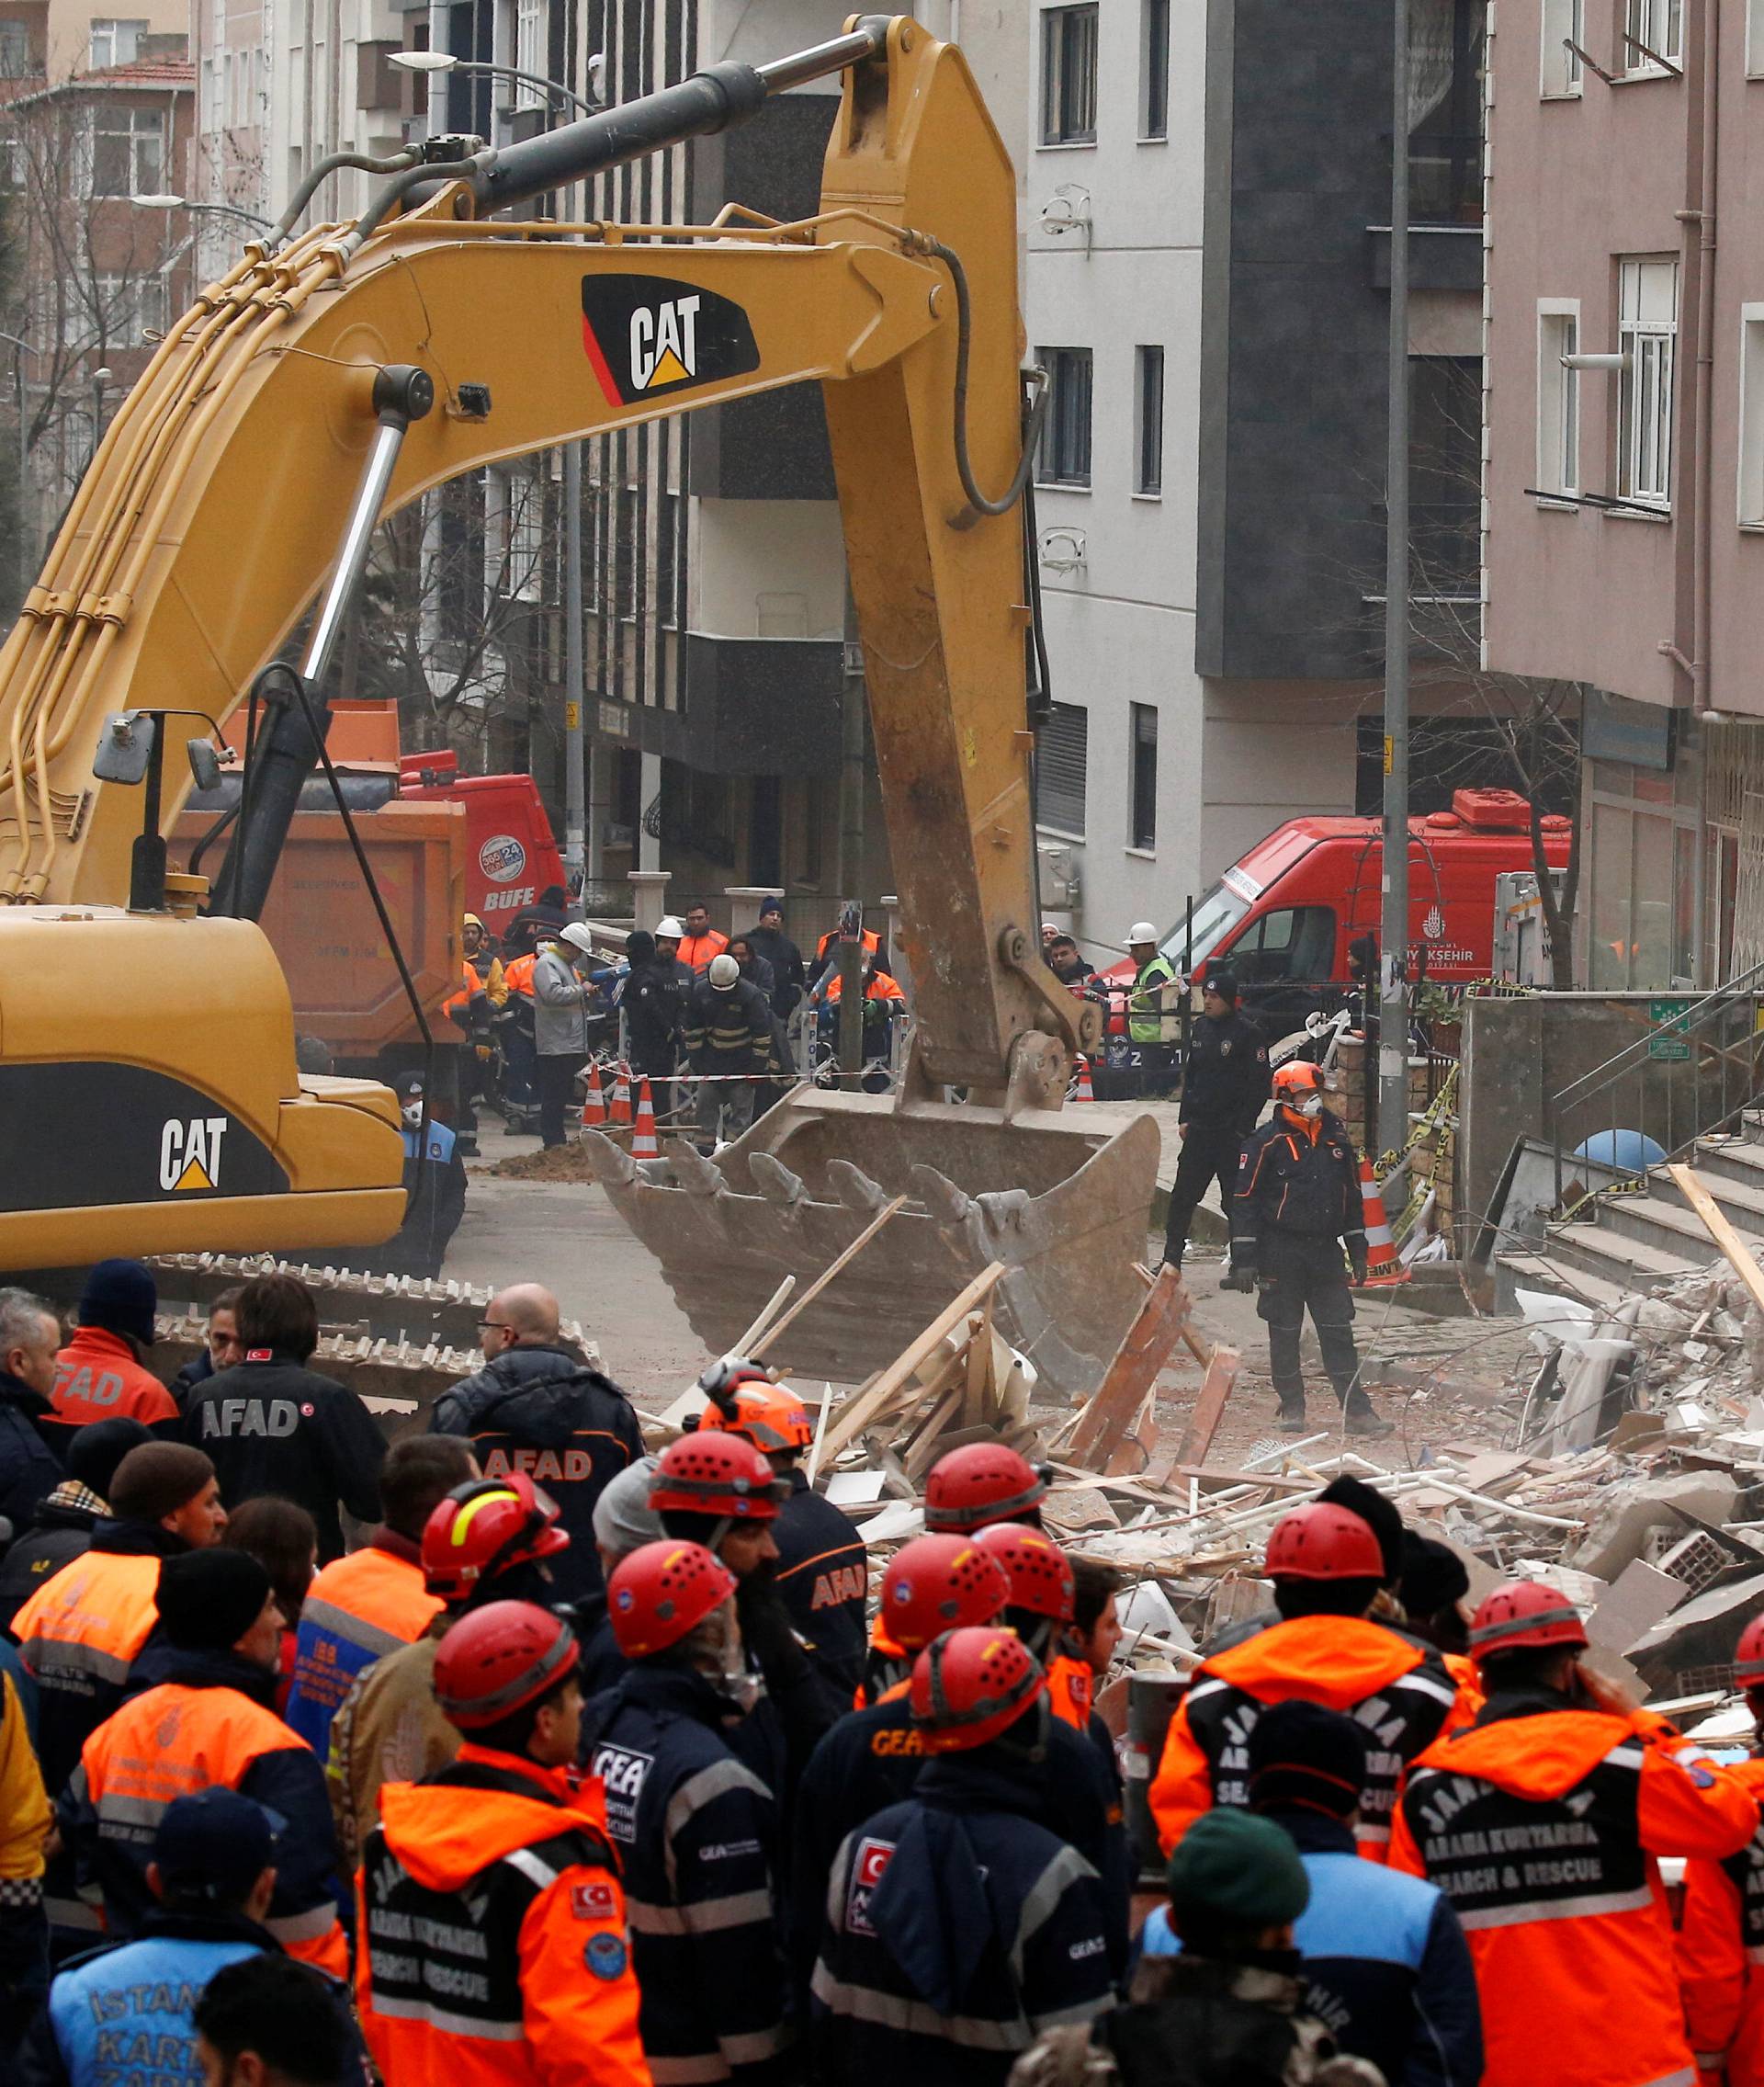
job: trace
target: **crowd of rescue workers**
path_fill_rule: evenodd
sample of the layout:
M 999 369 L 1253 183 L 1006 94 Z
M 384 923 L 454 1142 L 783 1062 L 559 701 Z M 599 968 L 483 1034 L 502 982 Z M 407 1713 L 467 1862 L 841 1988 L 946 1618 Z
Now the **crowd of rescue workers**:
M 390 1445 L 356 1394 L 311 1368 L 320 1333 L 313 1295 L 290 1275 L 262 1275 L 213 1302 L 207 1350 L 168 1386 L 150 1367 L 158 1298 L 149 1268 L 110 1260 L 89 1272 L 71 1338 L 41 1299 L 0 1290 L 0 2056 L 21 2087 L 356 2087 L 356 2083 L 762 2083 L 1361 2087 L 1634 2087 L 1764 2081 L 1764 1765 L 1700 1747 L 1598 1675 L 1576 1607 L 1550 1585 L 1507 1582 L 1470 1611 L 1463 1560 L 1349 1477 L 1277 1522 L 1262 1563 L 1269 1605 L 1202 1648 L 1162 1741 L 1136 1757 L 1095 1704 L 1123 1650 L 1117 1572 L 1061 1549 L 1041 1525 L 1048 1475 L 996 1441 L 951 1448 L 925 1478 L 923 1526 L 873 1581 L 861 1531 L 806 1478 L 815 1423 L 791 1387 L 738 1356 L 707 1369 L 700 1423 L 648 1455 L 629 1398 L 560 1333 L 557 1299 L 533 1283 L 500 1291 L 481 1321 L 482 1366 Z M 1736 1673 L 1764 1717 L 1764 1618 L 1740 1639 Z

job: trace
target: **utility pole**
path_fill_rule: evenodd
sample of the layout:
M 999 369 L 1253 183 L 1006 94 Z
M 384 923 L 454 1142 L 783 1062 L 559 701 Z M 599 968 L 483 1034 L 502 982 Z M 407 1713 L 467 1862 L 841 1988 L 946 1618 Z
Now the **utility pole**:
M 1408 750 L 1409 545 L 1408 504 L 1409 385 L 1408 380 L 1408 0 L 1394 0 L 1388 399 L 1386 593 L 1385 647 L 1384 774 L 1377 1127 L 1382 1150 L 1401 1151 L 1408 1140 Z

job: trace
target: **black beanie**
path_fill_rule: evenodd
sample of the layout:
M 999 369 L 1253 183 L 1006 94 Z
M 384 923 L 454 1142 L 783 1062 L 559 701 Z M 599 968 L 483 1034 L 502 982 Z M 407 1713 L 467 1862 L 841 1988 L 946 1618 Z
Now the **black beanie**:
M 1228 964 L 1223 963 L 1207 968 L 1203 985 L 1204 992 L 1216 994 L 1230 1004 L 1236 1005 L 1239 997 L 1239 987 L 1237 973 Z
M 168 1558 L 162 1562 L 157 1587 L 157 1606 L 162 1628 L 170 1643 L 182 1650 L 225 1650 L 233 1647 L 261 1614 L 273 1588 L 269 1575 L 261 1561 L 243 1551 L 220 1546 Z
M 626 956 L 632 968 L 653 961 L 656 953 L 655 937 L 648 931 L 634 930 L 627 936 Z
M 1251 1809 L 1259 1811 L 1311 1810 L 1343 1820 L 1361 1805 L 1366 1774 L 1369 1735 L 1355 1720 L 1307 1700 L 1293 1698 L 1261 1711 L 1247 1741 L 1248 1786 Z
M 1333 1479 L 1318 1496 L 1320 1502 L 1337 1505 L 1356 1514 L 1371 1526 L 1378 1541 L 1384 1562 L 1384 1584 L 1393 1590 L 1402 1576 L 1405 1562 L 1404 1526 L 1399 1511 L 1386 1496 L 1354 1477 L 1343 1476 Z
M 79 1324 L 130 1336 L 149 1347 L 155 1340 L 156 1283 L 152 1271 L 140 1262 L 113 1257 L 97 1263 L 89 1272 L 78 1307 Z
M 1469 1575 L 1461 1559 L 1448 1545 L 1424 1537 L 1406 1527 L 1404 1566 L 1398 1591 L 1403 1606 L 1413 1618 L 1427 1618 L 1464 1598 L 1469 1592 Z
M 108 1503 L 114 1476 L 120 1462 L 133 1449 L 153 1440 L 149 1428 L 137 1420 L 124 1415 L 85 1424 L 74 1431 L 64 1457 L 66 1475 Z

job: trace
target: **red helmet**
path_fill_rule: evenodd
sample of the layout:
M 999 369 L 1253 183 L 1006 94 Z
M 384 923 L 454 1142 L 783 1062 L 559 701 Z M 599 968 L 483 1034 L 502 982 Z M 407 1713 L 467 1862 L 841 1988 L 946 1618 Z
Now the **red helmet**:
M 468 1731 L 493 1725 L 549 1691 L 576 1667 L 579 1655 L 575 1637 L 562 1618 L 530 1602 L 503 1601 L 484 1605 L 453 1624 L 436 1646 L 433 1684 L 441 1711 L 454 1727 Z
M 1764 1686 L 1764 1615 L 1749 1623 L 1739 1639 L 1735 1658 L 1735 1679 L 1742 1688 L 1750 1689 Z
M 1296 1100 L 1306 1095 L 1325 1091 L 1326 1083 L 1322 1070 L 1315 1063 L 1305 1061 L 1290 1061 L 1275 1070 L 1271 1079 L 1274 1101 Z
M 620 1651 L 628 1659 L 641 1659 L 676 1644 L 736 1591 L 737 1578 L 709 1549 L 692 1542 L 662 1539 L 641 1546 L 616 1565 L 608 1582 L 608 1611 L 612 1632 Z
M 907 1544 L 890 1560 L 883 1578 L 876 1628 L 890 1649 L 917 1653 L 939 1635 L 952 1629 L 994 1622 L 1010 1600 L 1011 1583 L 1005 1570 L 970 1537 L 929 1534 Z
M 803 1401 L 795 1392 L 774 1382 L 763 1367 L 738 1356 L 726 1357 L 703 1374 L 697 1383 L 710 1401 L 698 1417 L 697 1433 L 725 1432 L 744 1437 L 767 1455 L 806 1449 L 813 1443 L 814 1428 Z
M 1533 1648 L 1585 1648 L 1589 1641 L 1579 1614 L 1566 1595 L 1541 1582 L 1524 1581 L 1506 1583 L 1491 1592 L 1477 1608 L 1469 1631 L 1469 1647 L 1476 1661 L 1511 1650 Z
M 464 1599 L 481 1580 L 492 1580 L 518 1564 L 546 1558 L 569 1548 L 571 1538 L 560 1525 L 560 1508 L 523 1472 L 503 1478 L 469 1480 L 456 1488 L 432 1510 L 422 1538 L 422 1562 L 427 1593 L 447 1603 Z
M 1264 1571 L 1269 1578 L 1310 1581 L 1331 1581 L 1362 1578 L 1382 1581 L 1385 1568 L 1376 1534 L 1363 1517 L 1341 1506 L 1316 1501 L 1295 1508 L 1275 1524 L 1267 1543 Z
M 1047 1492 L 1046 1480 L 1015 1451 L 1001 1444 L 977 1443 L 952 1449 L 935 1463 L 926 1478 L 924 1511 L 926 1527 L 931 1532 L 961 1534 L 1017 1516 L 1036 1505 Z
M 951 1630 L 933 1641 L 915 1660 L 910 1686 L 910 1708 L 914 1723 L 923 1727 L 926 1750 L 933 1754 L 978 1748 L 1006 1730 L 1030 1707 L 1045 1687 L 1046 1676 L 1037 1660 L 1013 1633 L 996 1626 Z
M 776 1517 L 789 1487 L 776 1480 L 764 1456 L 751 1441 L 726 1430 L 699 1430 L 674 1441 L 659 1457 L 648 1500 L 651 1511 L 684 1511 L 707 1516 L 767 1520 Z
M 1076 1600 L 1075 1575 L 1070 1562 L 1057 1546 L 1039 1531 L 1013 1524 L 993 1524 L 978 1532 L 974 1540 L 1004 1569 L 1010 1582 L 1009 1606 L 1068 1624 L 1073 1620 Z

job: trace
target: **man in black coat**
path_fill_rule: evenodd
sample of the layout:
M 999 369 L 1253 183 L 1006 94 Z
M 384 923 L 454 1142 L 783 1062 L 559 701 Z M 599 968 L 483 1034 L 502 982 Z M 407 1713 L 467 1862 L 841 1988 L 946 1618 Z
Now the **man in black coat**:
M 0 1629 L 9 1629 L 13 1617 L 41 1584 L 89 1548 L 97 1525 L 109 1517 L 109 1488 L 118 1465 L 131 1449 L 153 1439 L 146 1426 L 130 1416 L 118 1416 L 74 1430 L 67 1449 L 65 1477 L 45 1496 L 28 1526 L 20 1529 L 0 1567 Z
M 619 1002 L 625 1015 L 628 1049 L 632 1072 L 650 1079 L 652 1099 L 659 1118 L 673 1115 L 674 1104 L 673 1082 L 678 1061 L 681 1012 L 692 975 L 673 955 L 662 956 L 654 936 L 639 929 L 627 937 L 626 953 L 629 967 Z
M 1254 1128 L 1271 1089 L 1267 1048 L 1258 1028 L 1238 1011 L 1238 983 L 1234 973 L 1222 964 L 1209 970 L 1203 992 L 1203 1013 L 1193 1025 L 1182 1082 L 1179 1125 L 1182 1147 L 1169 1207 L 1165 1263 L 1180 1269 L 1194 1213 L 1213 1182 L 1218 1182 L 1222 1209 L 1228 1218 L 1242 1141 Z
M 771 1002 L 775 1015 L 786 1021 L 803 998 L 807 970 L 799 948 L 783 931 L 783 900 L 774 896 L 762 902 L 757 925 L 749 938 L 756 953 L 771 966 L 773 976 Z
M 52 1412 L 49 1395 L 54 1385 L 61 1327 L 51 1307 L 38 1298 L 16 1287 L 0 1287 L 0 1511 L 16 1532 L 23 1529 L 62 1476 L 62 1458 L 49 1447 L 40 1423 Z
M 431 1432 L 470 1439 L 487 1479 L 524 1472 L 557 1503 L 571 1545 L 551 1561 L 558 1600 L 574 1603 L 601 1594 L 604 1581 L 593 1527 L 595 1505 L 610 1480 L 642 1457 L 642 1440 L 636 1414 L 624 1392 L 560 1340 L 558 1299 L 539 1284 L 523 1284 L 503 1290 L 492 1299 L 480 1333 L 486 1367 L 442 1396 L 431 1415 Z

